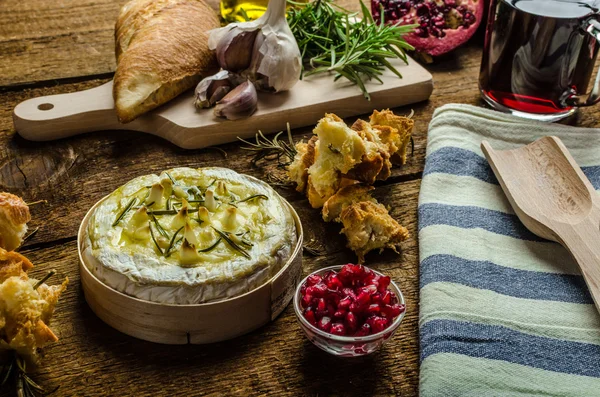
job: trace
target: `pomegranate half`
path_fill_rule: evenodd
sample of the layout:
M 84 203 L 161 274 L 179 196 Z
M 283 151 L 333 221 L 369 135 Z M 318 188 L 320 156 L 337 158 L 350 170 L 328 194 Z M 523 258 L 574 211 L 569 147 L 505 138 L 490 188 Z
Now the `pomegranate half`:
M 484 12 L 485 0 L 371 0 L 372 14 L 376 21 L 380 21 L 382 7 L 385 22 L 390 23 L 400 22 L 401 25 L 418 24 L 413 33 L 404 36 L 405 40 L 414 47 L 416 51 L 433 56 L 438 56 L 449 52 L 466 42 L 473 36 L 481 22 Z

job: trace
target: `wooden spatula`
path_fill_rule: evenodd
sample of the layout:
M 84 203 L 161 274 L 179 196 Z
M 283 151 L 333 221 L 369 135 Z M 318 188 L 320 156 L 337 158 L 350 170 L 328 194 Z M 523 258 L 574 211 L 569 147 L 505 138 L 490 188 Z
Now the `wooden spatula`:
M 487 141 L 482 142 L 481 147 L 494 172 L 518 217 L 529 230 L 540 237 L 557 242 L 569 250 L 578 264 L 597 308 L 600 312 L 600 198 L 591 184 L 559 138 L 555 137 L 545 137 L 516 150 L 494 151 Z

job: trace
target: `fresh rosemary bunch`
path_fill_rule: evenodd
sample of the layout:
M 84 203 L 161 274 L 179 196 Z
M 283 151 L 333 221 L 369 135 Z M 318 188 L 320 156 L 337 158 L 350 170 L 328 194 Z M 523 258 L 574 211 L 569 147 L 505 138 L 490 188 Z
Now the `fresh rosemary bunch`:
M 407 64 L 406 50 L 415 50 L 401 36 L 412 31 L 417 25 L 386 25 L 383 19 L 383 11 L 381 22 L 376 24 L 364 3 L 360 1 L 363 17 L 358 21 L 356 13 L 351 13 L 335 4 L 332 0 L 317 0 L 307 3 L 299 3 L 289 0 L 287 1 L 294 6 L 288 10 L 288 23 L 295 37 L 301 52 L 304 66 L 303 75 L 331 72 L 335 72 L 335 80 L 344 77 L 360 87 L 365 97 L 370 101 L 370 96 L 364 84 L 364 79 L 375 79 L 382 83 L 380 76 L 386 67 L 401 78 L 400 72 L 390 64 L 389 58 L 400 58 Z

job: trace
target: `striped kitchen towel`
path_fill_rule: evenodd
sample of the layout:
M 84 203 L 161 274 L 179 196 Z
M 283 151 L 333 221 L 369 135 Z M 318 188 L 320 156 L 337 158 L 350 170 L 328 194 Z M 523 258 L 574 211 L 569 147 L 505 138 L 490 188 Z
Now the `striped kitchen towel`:
M 540 239 L 525 228 L 514 213 L 480 149 L 481 140 L 488 140 L 494 149 L 516 148 L 547 135 L 555 135 L 561 138 L 596 189 L 600 189 L 600 129 L 585 129 L 525 121 L 497 112 L 465 105 L 446 105 L 436 110 L 429 127 L 427 154 L 419 201 L 420 287 L 420 351 L 421 357 L 420 396 L 600 396 L 600 318 L 576 265 L 565 249 L 555 243 Z

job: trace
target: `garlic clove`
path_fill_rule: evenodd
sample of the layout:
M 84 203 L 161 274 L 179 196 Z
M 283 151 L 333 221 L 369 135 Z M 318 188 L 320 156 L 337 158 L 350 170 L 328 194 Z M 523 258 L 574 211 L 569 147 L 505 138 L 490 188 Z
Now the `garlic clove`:
M 223 181 L 219 181 L 218 180 L 217 185 L 216 193 L 220 195 L 221 196 L 228 196 L 229 194 L 229 192 L 226 183 Z
M 164 197 L 170 197 L 172 193 L 173 189 L 173 184 L 171 180 L 168 176 L 164 175 L 161 179 L 160 183 L 163 188 L 163 193 Z
M 236 26 L 233 26 L 222 36 L 217 45 L 216 50 L 216 56 L 220 67 L 228 71 L 237 72 L 244 70 L 250 65 L 252 56 L 252 49 L 258 30 L 243 30 Z
M 235 232 L 237 228 L 239 225 L 239 223 L 237 219 L 237 210 L 235 207 L 231 207 L 226 210 L 225 216 L 222 223 L 223 225 L 223 229 L 226 231 L 231 232 Z
M 182 203 L 182 207 L 172 220 L 171 223 L 171 228 L 176 229 L 180 229 L 180 228 L 185 226 L 187 222 L 188 208 L 188 204 L 186 200 L 184 199 Z
M 223 117 L 229 120 L 236 120 L 248 117 L 256 111 L 257 105 L 257 93 L 255 87 L 250 81 L 246 81 L 238 86 L 227 94 L 223 99 L 218 102 L 214 110 L 215 117 Z
M 137 228 L 133 234 L 133 238 L 137 240 L 148 240 L 150 237 L 150 228 L 149 224 L 147 224 L 138 228 Z
M 150 193 L 146 201 L 148 207 L 160 208 L 162 206 L 163 194 L 164 189 L 162 185 L 158 183 L 155 183 L 151 188 Z
M 149 217 L 148 212 L 146 207 L 140 207 L 139 209 L 135 211 L 130 220 L 129 224 L 133 226 L 138 227 L 141 225 L 145 224 L 149 221 Z
M 207 108 L 212 106 L 221 99 L 232 89 L 234 85 L 230 78 L 230 74 L 227 70 L 222 70 L 215 75 L 204 78 L 197 86 L 195 90 L 195 101 L 194 103 L 197 108 Z
M 191 265 L 195 264 L 201 260 L 201 259 L 196 249 L 196 246 L 188 241 L 189 240 L 184 239 L 181 245 L 179 252 L 179 263 L 182 265 Z
M 173 192 L 176 197 L 180 199 L 185 200 L 188 196 L 187 192 L 180 186 L 179 185 L 175 185 L 173 188 Z
M 199 206 L 201 207 L 198 207 L 198 217 L 201 221 L 206 223 L 210 223 L 210 214 L 207 208 L 203 206 Z
M 214 196 L 214 192 L 212 189 L 208 189 L 205 194 L 205 207 L 211 212 L 215 212 L 217 208 L 217 204 Z
M 189 223 L 190 222 L 186 222 L 184 229 L 184 238 L 190 243 L 197 246 L 199 245 L 199 241 L 192 228 Z

